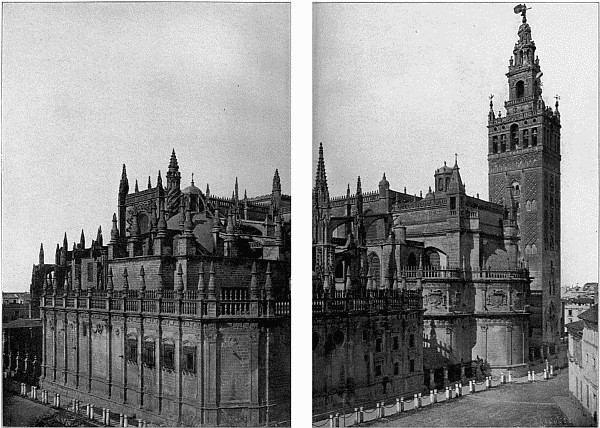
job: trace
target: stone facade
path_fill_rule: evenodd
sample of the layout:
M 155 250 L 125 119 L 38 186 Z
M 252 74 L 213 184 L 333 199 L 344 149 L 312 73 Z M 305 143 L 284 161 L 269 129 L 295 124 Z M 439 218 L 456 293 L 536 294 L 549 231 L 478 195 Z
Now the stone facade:
M 329 198 L 326 180 L 324 154 L 321 145 L 313 202 L 314 291 L 315 296 L 329 288 L 344 292 L 394 290 L 416 290 L 423 294 L 423 324 L 418 327 L 422 335 L 424 383 L 431 387 L 476 374 L 478 368 L 508 368 L 526 364 L 529 360 L 529 272 L 519 252 L 515 210 L 466 195 L 457 163 L 452 168 L 445 165 L 434 172 L 434 186 L 425 197 L 394 191 L 384 175 L 376 191 L 363 194 L 359 177 L 356 194 L 347 193 L 345 197 Z
M 131 194 L 124 166 L 119 192 L 119 216 L 114 215 L 110 243 L 103 245 L 102 231 L 87 249 L 84 236 L 68 252 L 66 235 L 62 247 L 57 246 L 55 264 L 45 265 L 42 253 L 33 273 L 32 288 L 40 290 L 43 343 L 42 385 L 46 389 L 161 424 L 192 426 L 206 425 L 253 426 L 289 420 L 291 351 L 290 336 L 290 197 L 281 194 L 279 174 L 276 170 L 272 195 L 255 198 L 239 197 L 237 180 L 232 198 L 217 198 L 191 185 L 180 191 L 178 162 L 173 151 L 167 175 L 167 187 L 163 190 L 160 172 L 156 187 L 140 192 L 136 181 L 135 191 Z

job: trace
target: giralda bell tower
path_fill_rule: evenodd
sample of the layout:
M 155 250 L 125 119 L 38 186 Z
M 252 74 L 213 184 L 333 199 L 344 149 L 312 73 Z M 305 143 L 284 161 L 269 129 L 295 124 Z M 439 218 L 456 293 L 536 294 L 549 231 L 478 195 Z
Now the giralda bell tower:
M 560 172 L 560 116 L 557 96 L 554 110 L 546 106 L 542 98 L 541 70 L 535 44 L 531 37 L 531 30 L 526 18 L 527 6 L 517 5 L 514 12 L 522 14 L 522 22 L 518 31 L 519 41 L 515 44 L 508 69 L 509 100 L 504 103 L 505 113 L 494 114 L 491 96 L 488 120 L 488 134 L 489 192 L 491 201 L 505 206 L 507 210 L 516 210 L 520 236 L 519 247 L 522 263 L 529 266 L 532 281 L 529 301 L 532 314 L 530 321 L 530 357 L 544 357 L 557 351 L 560 340 Z

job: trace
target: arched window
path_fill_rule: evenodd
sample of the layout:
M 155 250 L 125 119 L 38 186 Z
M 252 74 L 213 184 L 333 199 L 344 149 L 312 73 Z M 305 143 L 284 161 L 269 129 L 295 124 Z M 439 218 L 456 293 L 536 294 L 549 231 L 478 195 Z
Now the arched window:
M 155 366 L 155 343 L 153 338 L 149 337 L 144 340 L 142 351 L 142 361 L 144 365 L 151 368 Z
M 445 191 L 448 191 L 450 180 L 450 179 L 448 176 L 445 180 Z
M 175 367 L 175 347 L 173 342 L 169 340 L 162 341 L 161 352 L 161 367 L 166 369 L 173 370 Z
M 501 142 L 500 145 L 500 150 L 501 152 L 505 152 L 506 150 L 506 134 L 502 134 L 500 137 Z
M 415 254 L 412 252 L 411 252 L 408 257 L 407 264 L 410 267 L 415 267 L 417 266 L 417 262 Z
M 182 354 L 181 369 L 186 372 L 191 373 L 196 373 L 196 347 L 193 343 L 185 342 L 182 349 Z
M 438 183 L 438 189 L 439 191 L 443 191 L 444 190 L 443 187 L 443 178 L 439 178 Z
M 525 85 L 523 81 L 518 81 L 516 85 L 516 97 L 519 98 L 523 98 L 525 94 Z
M 537 128 L 533 128 L 532 130 L 531 141 L 531 146 L 537 146 L 537 141 L 538 143 L 537 136 Z
M 513 182 L 511 186 L 512 188 L 512 195 L 516 197 L 520 196 L 520 186 L 518 182 Z
M 126 349 L 126 361 L 132 363 L 137 363 L 138 353 L 138 342 L 136 337 L 134 336 L 128 336 L 127 338 Z
M 371 253 L 369 257 L 369 261 L 370 269 L 372 275 L 373 283 L 375 288 L 379 288 L 380 278 L 380 262 L 379 258 L 375 253 Z
M 524 131 L 523 129 L 523 148 L 527 148 L 529 144 L 529 130 L 525 129 Z
M 510 129 L 511 130 L 510 145 L 510 150 L 515 150 L 519 145 L 518 126 L 517 124 L 513 124 Z
M 335 278 L 339 279 L 343 279 L 344 277 L 344 262 L 345 261 L 341 260 L 337 263 L 335 270 Z
M 139 222 L 140 234 L 143 235 L 149 232 L 150 231 L 149 222 L 148 216 L 145 214 L 141 214 L 139 217 Z
M 492 152 L 495 153 L 493 154 L 498 153 L 498 137 L 496 136 L 493 137 L 492 148 Z

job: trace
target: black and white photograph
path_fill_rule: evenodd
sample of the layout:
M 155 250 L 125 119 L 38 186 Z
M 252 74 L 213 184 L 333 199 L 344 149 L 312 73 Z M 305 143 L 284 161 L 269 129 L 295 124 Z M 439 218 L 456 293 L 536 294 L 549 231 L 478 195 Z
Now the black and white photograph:
M 597 426 L 598 388 L 598 3 L 509 4 L 505 3 L 318 3 L 313 5 L 313 46 L 312 393 L 313 426 Z
M 291 72 L 290 3 L 165 2 L 2 3 L 2 158 L 3 426 L 289 426 L 291 422 Z

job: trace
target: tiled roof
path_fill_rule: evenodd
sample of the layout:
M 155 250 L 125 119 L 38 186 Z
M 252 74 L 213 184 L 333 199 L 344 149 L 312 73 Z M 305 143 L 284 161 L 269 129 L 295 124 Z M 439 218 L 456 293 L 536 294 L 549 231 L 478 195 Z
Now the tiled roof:
M 566 324 L 565 326 L 569 332 L 570 333 L 580 333 L 583 331 L 584 327 L 584 321 L 577 321 Z
M 579 318 L 586 321 L 598 324 L 598 307 L 599 306 L 595 305 L 589 309 L 580 314 L 578 317 Z

